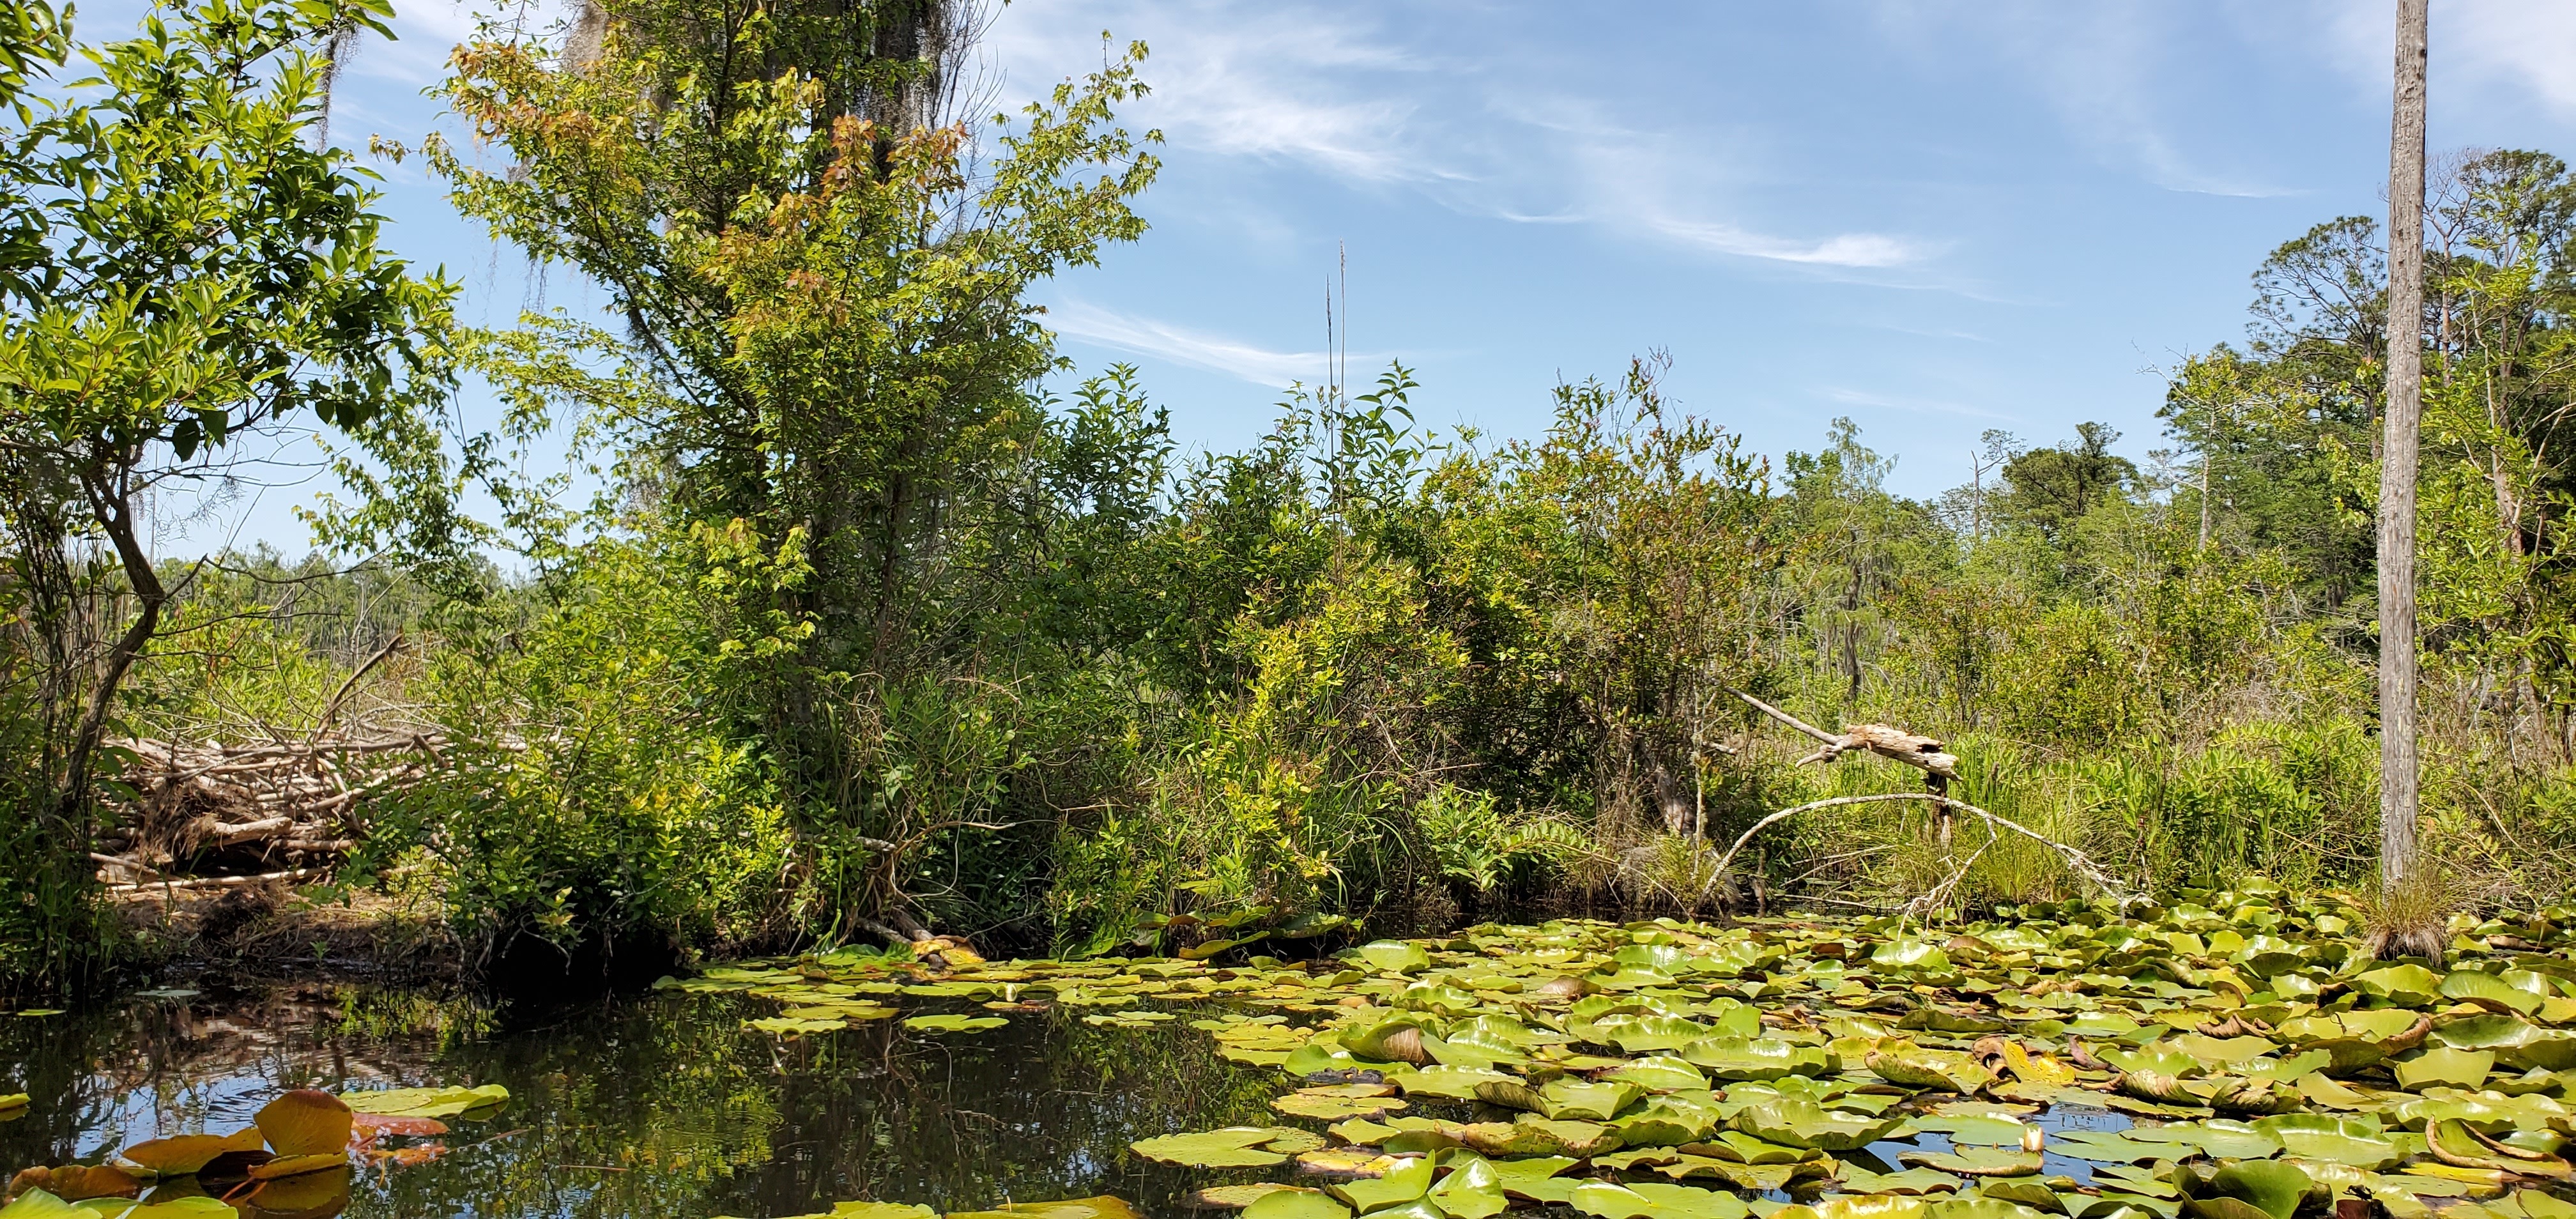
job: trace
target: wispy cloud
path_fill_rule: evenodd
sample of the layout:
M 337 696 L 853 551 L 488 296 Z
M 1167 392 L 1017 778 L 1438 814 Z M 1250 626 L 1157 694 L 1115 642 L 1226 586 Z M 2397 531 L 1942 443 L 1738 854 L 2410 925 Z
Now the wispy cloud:
M 1815 241 L 1804 241 L 1752 232 L 1724 222 L 1689 219 L 1649 213 L 1636 218 L 1645 229 L 1684 245 L 1695 246 L 1716 253 L 1793 263 L 1855 268 L 1888 268 L 1912 264 L 1923 260 L 1927 246 L 1909 239 L 1874 233 L 1843 234 Z
M 1317 382 L 1323 380 L 1328 356 L 1321 351 L 1287 352 L 1270 350 L 1246 342 L 1145 317 L 1121 313 L 1077 300 L 1062 300 L 1048 308 L 1047 323 L 1058 334 L 1110 348 L 1225 373 L 1264 386 L 1283 387 L 1294 381 Z M 1382 358 L 1371 355 L 1364 362 Z
M 1001 59 L 1010 64 L 1064 65 L 1067 49 L 1097 47 L 1096 34 L 1107 21 L 1119 37 L 1143 36 L 1154 48 L 1148 71 L 1154 92 L 1132 111 L 1178 146 L 1228 155 L 1273 159 L 1368 183 L 1433 180 L 1456 174 L 1428 151 L 1410 123 L 1423 101 L 1413 87 L 1390 87 L 1386 78 L 1423 77 L 1434 66 L 1407 53 L 1370 24 L 1339 13 L 1329 19 L 1298 6 L 1250 8 L 1180 0 L 1174 3 L 1025 5 L 1007 12 L 992 34 Z
M 2192 147 L 2173 113 L 2175 100 L 2191 87 L 2177 80 L 2194 40 L 2172 28 L 2182 18 L 2174 6 L 2155 0 L 2104 0 L 2076 6 L 2035 0 L 1991 0 L 1975 6 L 1928 6 L 1909 0 L 1882 0 L 1878 10 L 1883 33 L 1898 44 L 1952 49 L 1970 43 L 1969 54 L 2000 58 L 2005 69 L 2024 77 L 2060 124 L 2099 159 L 2171 191 L 2236 197 L 2276 197 L 2304 193 L 2253 170 L 2227 166 L 2223 154 Z
M 2462 93 L 2519 109 L 2534 105 L 2563 121 L 2576 115 L 2576 5 L 2515 0 L 2445 0 L 2431 9 L 2431 86 L 2437 129 L 2445 111 L 2457 112 Z M 2390 86 L 2394 23 L 2387 5 L 2353 5 L 2339 0 L 2311 0 L 2299 14 L 2309 26 L 2323 30 L 2329 54 L 2364 96 L 2384 106 Z
M 1587 226 L 1697 253 L 1820 268 L 1888 268 L 1922 262 L 1942 244 L 1888 233 L 1776 231 L 1752 218 L 1729 184 L 1752 161 L 1737 141 L 1625 122 L 1606 101 L 1547 87 L 1546 48 L 1507 48 L 1481 55 L 1456 20 L 1399 32 L 1372 11 L 1289 2 L 1255 7 L 1195 0 L 1072 0 L 1063 4 L 1014 6 L 995 30 L 1008 63 L 1057 65 L 1048 76 L 1077 70 L 1065 48 L 1084 46 L 1104 20 L 1150 43 L 1153 94 L 1131 110 L 1133 121 L 1159 128 L 1177 150 L 1269 161 L 1363 189 L 1411 191 L 1462 215 L 1519 223 Z M 1437 42 L 1407 42 L 1407 35 L 1436 34 Z

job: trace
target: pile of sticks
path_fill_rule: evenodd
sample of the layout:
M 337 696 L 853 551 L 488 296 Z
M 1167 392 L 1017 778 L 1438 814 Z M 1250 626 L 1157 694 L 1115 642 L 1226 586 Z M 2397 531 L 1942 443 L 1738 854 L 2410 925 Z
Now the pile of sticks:
M 90 853 L 110 891 L 227 887 L 323 878 L 364 836 L 364 800 L 383 789 L 419 779 L 447 742 L 438 735 L 357 730 L 348 734 L 323 732 L 253 744 L 126 739 L 110 743 L 126 760 L 119 777 L 135 794 L 116 803 L 117 822 Z

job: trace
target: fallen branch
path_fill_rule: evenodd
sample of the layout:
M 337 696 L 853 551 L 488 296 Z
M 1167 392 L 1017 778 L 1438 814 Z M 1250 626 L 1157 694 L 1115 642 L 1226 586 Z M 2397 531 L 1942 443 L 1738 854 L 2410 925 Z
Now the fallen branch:
M 112 893 L 134 892 L 145 890 L 174 890 L 236 887 L 311 878 L 325 874 L 327 869 L 314 867 L 255 875 L 212 877 L 108 885 L 106 890 Z
M 2104 893 L 2124 901 L 2136 895 L 2078 849 L 2049 838 L 2011 820 L 1945 794 L 1927 793 L 1896 793 L 1839 797 L 1797 806 L 1769 814 L 1747 829 L 1718 861 L 1718 872 L 1722 875 L 1735 856 L 1760 831 L 1795 814 L 1833 807 L 1881 802 L 1910 800 L 1931 802 L 1946 809 L 1979 817 L 1988 823 L 1990 831 L 1999 828 L 2013 831 L 2056 851 L 2073 873 Z
M 1966 877 L 1983 855 L 1999 841 L 1995 826 L 1989 821 L 1989 839 L 1976 850 L 1939 884 L 1908 902 L 1903 909 L 1906 916 L 1929 919 L 1931 912 L 1942 908 L 1949 896 Z
M 1942 741 L 1883 724 L 1845 724 L 1840 734 L 1829 733 L 1741 690 L 1731 690 L 1738 698 L 1776 720 L 1819 741 L 1822 747 L 1798 760 L 1798 764 L 1836 761 L 1845 753 L 1866 752 L 1924 770 L 1929 791 L 1946 797 L 1949 782 L 1957 778 L 1958 757 L 1944 751 Z

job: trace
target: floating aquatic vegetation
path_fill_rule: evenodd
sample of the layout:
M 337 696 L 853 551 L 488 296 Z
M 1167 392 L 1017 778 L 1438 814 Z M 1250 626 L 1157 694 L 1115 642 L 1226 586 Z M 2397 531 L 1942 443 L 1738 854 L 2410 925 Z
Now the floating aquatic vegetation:
M 425 1138 L 447 1134 L 448 1126 L 426 1114 L 490 1116 L 509 1096 L 498 1084 L 475 1088 L 425 1088 L 350 1093 L 345 1097 L 310 1089 L 285 1092 L 258 1110 L 252 1126 L 224 1135 L 201 1133 L 173 1135 L 132 1144 L 97 1164 L 38 1165 L 19 1170 L 10 1181 L 4 1219 L 214 1219 L 336 1215 L 349 1201 L 354 1157 L 395 1168 L 443 1153 L 440 1143 L 386 1150 L 378 1145 L 386 1137 Z
M 2576 910 L 2452 926 L 2451 966 L 2367 960 L 2347 908 L 2256 883 L 2165 907 L 2043 903 L 1941 931 L 1884 920 L 1761 918 L 1722 928 L 1676 921 L 1479 926 L 1449 937 L 1370 941 L 1316 962 L 1242 956 L 1253 937 L 1201 939 L 1180 959 L 926 964 L 872 957 L 747 963 L 664 986 L 780 1002 L 775 1020 L 829 1020 L 863 993 L 892 1004 L 987 1003 L 1111 1030 L 1186 1024 L 1229 1062 L 1280 1073 L 1271 1109 L 1296 1126 L 1250 1126 L 1140 1140 L 1136 1155 L 1196 1170 L 1250 1172 L 1279 1180 L 1208 1184 L 1199 1205 L 1243 1208 L 1248 1219 L 1477 1219 L 1540 1203 L 1611 1219 L 2274 1219 L 2350 1201 L 2402 1219 L 2576 1219 L 2576 1207 L 2547 1192 L 2576 1175 L 2561 1147 L 2576 1134 Z M 964 1030 L 981 1018 L 925 1012 L 907 1028 Z M 2060 1129 L 2059 1110 L 2106 1128 Z M 1138 939 L 1195 924 L 1175 915 Z

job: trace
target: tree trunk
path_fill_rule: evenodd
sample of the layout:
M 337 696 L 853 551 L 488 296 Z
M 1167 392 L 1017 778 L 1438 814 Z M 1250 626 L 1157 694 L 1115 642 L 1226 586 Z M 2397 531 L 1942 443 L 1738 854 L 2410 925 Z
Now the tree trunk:
M 57 794 L 57 818 L 70 825 L 84 826 L 95 752 L 105 735 L 116 694 L 126 673 L 154 638 L 168 595 L 140 544 L 128 499 L 94 483 L 88 488 L 96 518 L 111 541 L 140 604 L 137 615 L 112 646 L 94 680 L 67 755 L 61 790 Z M 85 851 L 88 846 L 84 829 L 82 842 L 65 847 Z
M 2418 784 L 2416 714 L 2417 685 L 2415 557 L 2417 459 L 2422 377 L 2422 308 L 2427 46 L 2427 0 L 2398 0 L 2390 195 L 2387 392 L 2377 533 L 2380 643 L 2379 696 L 2381 717 L 2382 879 L 2393 890 L 2415 871 Z

